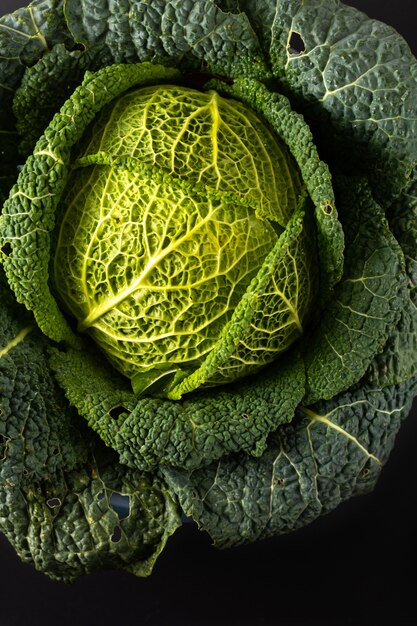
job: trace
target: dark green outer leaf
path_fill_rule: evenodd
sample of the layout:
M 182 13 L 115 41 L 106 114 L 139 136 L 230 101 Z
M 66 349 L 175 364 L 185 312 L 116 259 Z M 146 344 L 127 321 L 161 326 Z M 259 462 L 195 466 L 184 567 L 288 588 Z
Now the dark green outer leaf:
M 2 465 L 2 477 L 18 486 L 25 477 L 29 480 L 41 480 L 63 468 L 70 470 L 87 459 L 87 448 L 75 431 L 71 437 L 70 420 L 73 413 L 68 411 L 64 395 L 48 371 L 46 360 L 47 341 L 39 332 L 31 315 L 22 307 L 16 304 L 13 295 L 6 286 L 3 270 L 0 268 L 1 309 L 0 315 L 0 431 L 6 447 Z M 32 419 L 25 414 L 29 409 Z M 68 441 L 67 445 L 63 447 L 63 441 Z M 61 420 L 61 414 L 66 417 Z
M 336 394 L 347 389 L 364 375 L 375 355 L 381 352 L 407 301 L 407 294 L 405 290 L 406 276 L 402 251 L 390 230 L 382 210 L 373 199 L 366 181 L 353 178 L 341 178 L 336 181 L 338 206 L 346 237 L 345 269 L 343 279 L 335 289 L 333 298 L 323 311 L 317 329 L 313 330 L 311 340 L 306 341 L 304 354 L 307 374 L 307 394 L 304 402 L 310 403 L 322 399 L 330 399 Z
M 23 560 L 34 563 L 35 567 L 55 579 L 69 582 L 83 574 L 103 569 L 123 568 L 138 576 L 148 576 L 168 538 L 180 524 L 177 508 L 160 479 L 124 468 L 118 464 L 116 456 L 107 451 L 104 459 L 91 457 L 88 462 L 76 471 L 66 473 L 65 477 L 54 477 L 52 482 L 28 486 L 24 491 L 13 494 L 15 499 L 8 502 L 8 506 L 21 506 L 16 526 L 11 528 L 9 517 L 3 530 L 12 543 L 26 537 L 28 548 L 27 554 L 18 551 Z M 121 495 L 128 499 L 130 513 L 126 519 L 120 519 L 113 498 Z
M 37 140 L 42 134 L 54 115 L 69 97 L 74 90 L 82 81 L 86 69 L 95 69 L 98 64 L 92 57 L 90 53 L 76 50 L 71 52 L 67 50 L 63 44 L 57 44 L 48 52 L 33 66 L 27 68 L 14 97 L 13 110 L 17 120 L 16 125 L 21 138 L 19 149 L 24 158 L 33 151 Z
M 148 575 L 168 537 L 180 524 L 175 504 L 161 480 L 119 465 L 115 454 L 103 446 L 69 407 L 49 368 L 47 357 L 48 342 L 35 328 L 32 318 L 16 303 L 5 284 L 2 270 L 0 280 L 2 304 L 0 319 L 0 529 L 12 543 L 23 560 L 32 563 L 53 578 L 70 580 L 87 572 L 104 568 L 123 567 L 139 575 Z M 111 499 L 112 493 L 129 495 L 130 515 L 121 521 Z M 120 540 L 116 541 L 115 526 L 121 530 Z
M 385 345 L 382 353 L 376 356 L 367 373 L 367 378 L 376 385 L 383 386 L 394 384 L 404 381 L 417 374 L 417 361 L 416 357 L 417 347 L 417 310 L 416 305 L 412 300 L 406 286 L 404 296 L 406 303 L 401 311 L 399 320 L 396 326 L 390 331 L 390 335 Z
M 384 205 L 402 191 L 417 160 L 417 63 L 404 39 L 392 28 L 378 21 L 369 19 L 365 14 L 336 0 L 239 0 L 238 7 L 247 14 L 273 69 L 274 73 L 290 96 L 293 104 L 297 104 L 313 128 L 322 157 L 334 167 L 338 165 L 344 174 L 355 173 L 369 176 L 376 199 Z M 298 52 L 290 47 L 292 33 L 300 34 L 305 50 Z
M 15 127 L 15 120 L 12 110 L 12 103 L 15 91 L 18 87 L 22 78 L 26 65 L 32 65 L 55 43 L 60 42 L 70 45 L 71 41 L 63 19 L 62 8 L 63 0 L 36 0 L 30 7 L 20 8 L 10 15 L 0 17 L 0 149 L 2 156 L 0 163 L 0 207 L 17 177 L 17 168 L 19 161 L 17 149 L 18 143 Z
M 407 415 L 411 405 L 411 400 L 417 389 L 416 379 L 403 384 L 381 390 L 365 385 L 356 386 L 341 396 L 307 409 L 301 408 L 297 418 L 289 425 L 280 427 L 270 438 L 267 449 L 258 460 L 240 454 L 224 458 L 208 467 L 191 472 L 164 468 L 164 476 L 177 495 L 185 513 L 193 516 L 201 529 L 208 532 L 217 546 L 228 547 L 291 531 L 309 523 L 322 514 L 330 511 L 344 500 L 372 489 L 392 447 L 402 419 Z
M 54 43 L 64 43 L 71 46 L 72 41 L 70 37 L 63 18 L 63 0 L 36 0 L 27 7 L 17 9 L 14 13 L 0 17 L 0 128 L 10 128 L 12 124 L 11 103 L 15 89 L 20 83 L 26 65 L 33 65 Z
M 417 306 L 417 168 L 414 172 L 409 184 L 402 194 L 393 204 L 389 209 L 387 213 L 391 228 L 403 251 L 405 256 L 407 274 L 409 278 L 409 286 L 411 299 Z
M 169 464 L 175 466 L 194 468 L 218 458 L 225 454 L 242 450 L 255 455 L 262 454 L 268 433 L 280 424 L 291 420 L 296 407 L 304 395 L 304 365 L 295 353 L 284 362 L 271 367 L 264 373 L 253 379 L 247 379 L 246 384 L 229 385 L 225 390 L 201 391 L 187 399 L 175 402 L 169 400 L 146 398 L 139 400 L 127 388 L 127 384 L 108 367 L 98 364 L 98 358 L 81 351 L 70 350 L 66 352 L 54 352 L 51 362 L 58 380 L 69 400 L 108 444 L 119 453 L 121 462 L 133 468 L 153 469 L 159 464 Z
M 407 280 L 403 288 L 404 294 L 404 305 L 397 325 L 391 332 L 383 351 L 373 362 L 368 373 L 369 379 L 374 383 L 382 386 L 401 382 L 417 374 L 417 360 L 416 356 L 417 348 L 417 173 L 415 173 L 414 178 L 404 192 L 388 211 L 390 226 L 402 249 L 405 257 Z
M 230 76 L 236 76 L 243 73 L 258 77 L 266 76 L 266 68 L 258 42 L 245 15 L 231 15 L 220 10 L 212 0 L 152 0 L 123 0 L 111 3 L 106 0 L 66 0 L 65 13 L 68 26 L 75 41 L 100 54 L 103 64 L 147 61 L 178 66 L 184 69 L 204 69 L 207 65 L 211 70 Z

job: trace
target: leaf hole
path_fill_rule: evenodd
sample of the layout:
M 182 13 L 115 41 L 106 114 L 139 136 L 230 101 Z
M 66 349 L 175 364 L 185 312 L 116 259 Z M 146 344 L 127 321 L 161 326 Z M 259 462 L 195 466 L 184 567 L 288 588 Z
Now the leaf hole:
M 58 498 L 52 498 L 47 501 L 48 508 L 49 507 L 52 509 L 61 506 L 61 500 Z
M 293 30 L 290 35 L 289 42 L 289 53 L 293 55 L 300 54 L 305 51 L 306 47 L 303 39 L 299 33 Z
M 127 412 L 127 409 L 122 405 L 118 405 L 113 407 L 109 410 L 109 414 L 111 418 L 117 420 L 123 414 Z
M 97 496 L 98 501 L 101 501 L 104 497 L 105 493 L 104 495 L 104 491 L 101 491 Z
M 22 471 L 22 473 L 24 476 L 28 476 L 29 473 L 27 469 L 25 467 Z
M 325 215 L 329 216 L 331 215 L 333 211 L 333 207 L 330 205 L 325 205 L 322 209 L 322 210 Z
M 12 249 L 10 242 L 7 242 L 2 246 L 1 251 L 6 257 L 9 257 L 11 255 Z
M 112 492 L 109 501 L 110 505 L 117 514 L 120 521 L 128 517 L 130 513 L 130 497 L 127 495 L 123 495 L 116 492 Z
M 122 532 L 120 526 L 117 525 L 114 527 L 113 534 L 111 537 L 111 541 L 114 543 L 115 543 L 119 542 L 122 536 Z
M 54 448 L 53 452 L 51 453 L 55 456 L 57 456 L 61 453 L 60 452 L 59 448 Z

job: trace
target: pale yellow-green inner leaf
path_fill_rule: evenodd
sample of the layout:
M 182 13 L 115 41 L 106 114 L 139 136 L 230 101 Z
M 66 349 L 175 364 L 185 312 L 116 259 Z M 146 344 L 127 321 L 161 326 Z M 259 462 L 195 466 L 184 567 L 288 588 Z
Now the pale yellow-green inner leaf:
M 55 258 L 55 285 L 68 310 L 77 317 L 80 331 L 86 331 L 97 341 L 113 364 L 129 377 L 155 369 L 171 371 L 174 364 L 188 373 L 197 368 L 215 346 L 239 303 L 296 209 L 302 190 L 298 169 L 286 149 L 252 111 L 238 102 L 225 100 L 214 92 L 206 93 L 169 85 L 141 89 L 124 96 L 103 113 L 81 146 L 63 201 L 61 223 Z M 285 310 L 294 305 L 277 289 L 275 295 Z M 296 326 L 301 324 L 295 310 L 289 313 Z M 243 337 L 239 345 L 246 345 Z

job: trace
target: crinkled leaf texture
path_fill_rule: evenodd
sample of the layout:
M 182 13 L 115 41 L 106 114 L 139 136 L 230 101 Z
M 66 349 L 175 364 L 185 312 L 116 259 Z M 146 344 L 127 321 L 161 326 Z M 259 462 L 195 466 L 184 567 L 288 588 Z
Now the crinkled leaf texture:
M 412 379 L 406 383 L 381 389 L 368 385 L 357 386 L 327 402 L 323 402 L 308 408 L 301 406 L 291 424 L 279 428 L 269 439 L 267 449 L 259 459 L 241 456 L 229 456 L 209 466 L 190 472 L 184 470 L 164 469 L 165 478 L 178 495 L 183 510 L 197 521 L 201 529 L 208 531 L 217 546 L 228 547 L 287 532 L 305 525 L 352 496 L 365 493 L 373 488 L 382 464 L 386 461 L 403 418 L 407 415 L 411 407 L 411 400 L 417 389 L 417 379 Z
M 177 507 L 166 486 L 158 477 L 130 469 L 119 463 L 114 452 L 105 447 L 85 426 L 68 404 L 48 365 L 48 343 L 36 328 L 32 318 L 14 300 L 1 273 L 1 300 L 0 328 L 2 341 L 0 351 L 0 528 L 13 544 L 24 561 L 30 562 L 53 578 L 68 580 L 98 569 L 120 567 L 139 575 L 148 575 L 167 539 L 180 523 Z M 116 495 L 126 496 L 128 511 L 122 516 L 114 503 Z
M 314 235 L 308 237 L 302 223 L 309 220 L 297 166 L 287 149 L 249 107 L 219 96 L 216 91 L 204 91 L 166 84 L 137 89 L 126 94 L 100 116 L 89 131 L 92 140 L 84 141 L 60 203 L 61 221 L 54 262 L 54 282 L 62 301 L 79 321 L 78 328 L 93 337 L 116 368 L 132 379 L 135 392 L 148 392 L 148 383 L 173 369 L 181 384 L 170 383 L 167 396 L 173 400 L 205 383 L 228 382 L 258 370 L 290 345 L 300 333 L 315 294 L 316 264 L 305 262 L 315 251 Z M 272 329 L 254 337 L 247 306 L 258 310 L 257 325 L 262 326 L 262 310 Z M 225 351 L 224 344 L 230 328 L 234 338 Z M 118 65 L 118 73 L 126 72 L 130 65 Z M 295 260 L 287 268 L 288 254 Z
M 376 199 L 384 205 L 405 188 L 416 163 L 417 143 L 417 62 L 403 38 L 392 28 L 337 0 L 311 0 L 304 2 L 297 0 L 238 0 L 238 15 L 246 15 L 258 37 L 273 72 L 292 101 L 300 109 L 315 132 L 316 140 L 323 158 L 344 173 L 350 172 L 368 176 Z M 292 37 L 296 33 L 303 45 L 292 47 Z M 216 2 L 227 9 L 236 2 Z
M 20 151 L 25 159 L 61 105 L 81 82 L 85 70 L 95 71 L 116 62 L 132 64 L 130 84 L 105 80 L 93 98 L 70 101 L 51 134 L 43 136 L 12 194 L 2 225 L 2 253 L 14 296 L 1 275 L 0 350 L 0 527 L 23 558 L 55 578 L 69 580 L 86 572 L 108 567 L 124 567 L 137 574 L 148 574 L 167 538 L 179 524 L 176 500 L 223 547 L 297 529 L 351 496 L 371 490 L 416 392 L 417 176 L 417 63 L 402 38 L 394 30 L 335 0 L 159 0 L 152 2 L 137 0 L 35 0 L 30 6 L 0 19 L 0 142 L 4 157 L 0 165 L 0 197 L 7 196 L 18 174 L 17 129 L 23 134 Z M 48 279 L 56 206 L 69 169 L 71 149 L 102 104 L 137 82 L 139 71 L 134 64 L 144 60 L 198 76 L 203 70 L 235 79 L 233 87 L 222 83 L 220 90 L 245 102 L 263 116 L 288 145 L 299 166 L 314 206 L 322 288 L 319 314 L 313 317 L 307 333 L 284 360 L 240 384 L 192 394 L 177 402 L 135 397 L 126 379 L 109 368 L 88 340 L 77 338 L 52 296 Z M 311 131 L 275 90 L 283 92 L 308 121 Z M 159 78 L 177 80 L 177 70 L 165 68 Z M 36 320 L 14 301 L 17 297 L 34 310 Z M 80 415 L 118 455 L 102 445 Z M 128 497 L 128 516 L 115 503 Z M 330 164 L 336 195 L 335 202 L 330 174 L 318 155 Z M 52 337 L 49 341 L 36 328 L 36 321 Z M 345 250 L 336 208 L 346 237 Z

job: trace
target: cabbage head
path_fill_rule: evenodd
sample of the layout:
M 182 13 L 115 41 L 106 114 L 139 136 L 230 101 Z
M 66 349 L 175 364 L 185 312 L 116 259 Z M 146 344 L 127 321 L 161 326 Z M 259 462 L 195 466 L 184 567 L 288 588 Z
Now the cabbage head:
M 417 390 L 417 63 L 403 39 L 394 30 L 335 0 L 265 0 L 142 1 L 34 0 L 30 5 L 0 19 L 0 199 L 2 207 L 0 221 L 0 528 L 23 558 L 53 578 L 67 581 L 96 569 L 120 567 L 146 576 L 184 514 L 209 533 L 217 546 L 228 547 L 295 530 L 336 507 L 341 501 L 372 490 Z
M 254 372 L 288 348 L 301 333 L 314 297 L 316 267 L 312 232 L 308 233 L 305 212 L 306 196 L 299 169 L 287 148 L 247 106 L 219 96 L 216 91 L 203 92 L 169 84 L 142 88 L 117 99 L 93 125 L 90 138 L 75 161 L 61 202 L 64 206 L 54 261 L 54 281 L 62 301 L 78 320 L 78 330 L 88 331 L 116 368 L 131 379 L 136 393 L 166 388 L 168 398 L 177 399 L 203 384 L 212 385 L 229 382 Z

